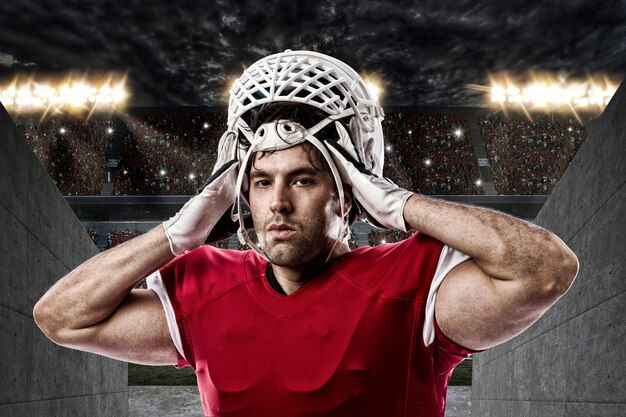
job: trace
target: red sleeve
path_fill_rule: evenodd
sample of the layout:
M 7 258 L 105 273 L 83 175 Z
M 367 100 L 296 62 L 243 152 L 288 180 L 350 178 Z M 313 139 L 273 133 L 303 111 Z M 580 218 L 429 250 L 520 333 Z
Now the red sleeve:
M 183 368 L 189 366 L 190 366 L 190 364 L 177 350 L 178 360 L 178 364 L 174 366 L 177 368 Z
M 471 350 L 460 345 L 448 338 L 441 330 L 435 318 L 434 324 L 435 330 L 434 353 L 435 367 L 437 374 L 444 374 L 450 372 L 455 367 L 472 354 L 482 352 L 482 350 Z

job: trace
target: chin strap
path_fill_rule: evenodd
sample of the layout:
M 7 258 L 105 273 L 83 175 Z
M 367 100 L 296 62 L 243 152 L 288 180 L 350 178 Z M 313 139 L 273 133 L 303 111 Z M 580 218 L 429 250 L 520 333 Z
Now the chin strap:
M 326 264 L 330 259 L 335 249 L 337 244 L 344 239 L 349 231 L 349 219 L 347 218 L 347 214 L 341 219 L 345 219 L 344 223 L 339 231 L 338 235 L 334 242 L 334 243 L 325 260 Z

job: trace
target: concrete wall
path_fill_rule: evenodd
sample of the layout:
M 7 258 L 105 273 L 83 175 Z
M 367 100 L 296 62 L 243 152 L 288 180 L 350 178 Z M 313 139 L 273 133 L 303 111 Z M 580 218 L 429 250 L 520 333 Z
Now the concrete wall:
M 32 309 L 39 297 L 56 281 L 83 261 L 97 253 L 97 249 L 43 168 L 5 110 L 0 104 L 0 228 L 0 348 L 0 416 L 20 417 L 25 416 L 128 416 L 127 364 L 56 346 L 43 335 L 33 321 Z
M 623 83 L 601 117 L 592 122 L 588 129 L 591 133 L 534 222 L 556 233 L 579 256 L 580 268 L 578 277 L 570 291 L 530 329 L 507 343 L 476 356 L 473 365 L 472 416 L 548 416 L 553 417 L 626 416 L 626 186 L 626 83 Z

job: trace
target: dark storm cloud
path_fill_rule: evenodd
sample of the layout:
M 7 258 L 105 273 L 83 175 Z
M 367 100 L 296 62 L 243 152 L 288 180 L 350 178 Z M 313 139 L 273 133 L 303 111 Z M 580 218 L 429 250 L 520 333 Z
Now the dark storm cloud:
M 626 72 L 626 1 L 593 2 L 583 1 L 544 2 L 515 0 L 505 2 L 469 1 L 384 2 L 376 1 L 332 1 L 300 2 L 286 1 L 144 2 L 133 0 L 123 2 L 50 0 L 46 1 L 4 1 L 0 5 L 0 75 L 8 76 L 18 71 L 35 71 L 39 74 L 114 70 L 128 73 L 133 105 L 216 105 L 225 103 L 223 94 L 229 83 L 243 68 L 265 55 L 287 49 L 310 49 L 334 55 L 361 71 L 378 74 L 385 84 L 384 105 L 476 105 L 481 103 L 481 95 L 464 87 L 467 83 L 487 84 L 487 73 L 505 70 L 521 74 L 530 69 L 546 69 L 574 75 L 604 71 L 621 78 Z

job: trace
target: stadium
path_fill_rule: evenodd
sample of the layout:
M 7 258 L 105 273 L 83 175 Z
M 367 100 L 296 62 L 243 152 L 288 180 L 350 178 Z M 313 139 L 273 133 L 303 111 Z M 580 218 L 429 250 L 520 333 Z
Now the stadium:
M 168 218 L 206 181 L 216 161 L 218 141 L 226 127 L 225 109 L 186 108 L 129 108 L 124 115 L 111 118 L 96 116 L 86 120 L 76 116 L 51 117 L 40 122 L 26 115 L 16 115 L 17 126 L 68 203 L 94 237 L 99 249 L 110 247 L 139 232 L 148 230 Z M 504 115 L 491 109 L 426 107 L 396 108 L 389 109 L 383 126 L 386 140 L 386 175 L 401 187 L 425 194 L 499 209 L 528 220 L 535 217 L 587 136 L 586 128 L 571 115 L 549 113 L 530 120 L 520 113 Z M 374 244 L 395 239 L 360 223 L 353 232 L 354 245 Z M 219 244 L 233 249 L 237 248 L 238 242 L 234 239 Z M 135 227 L 124 227 L 124 222 L 129 222 Z
M 624 116 L 626 109 L 623 59 L 607 59 L 604 66 L 534 71 L 518 67 L 503 71 L 500 64 L 476 77 L 474 69 L 452 82 L 434 71 L 398 84 L 406 69 L 385 67 L 382 58 L 365 59 L 362 68 L 357 66 L 366 53 L 352 44 L 349 52 L 333 42 L 311 41 L 304 35 L 294 41 L 299 47 L 337 53 L 356 68 L 384 107 L 384 175 L 400 187 L 437 199 L 493 209 L 555 231 L 581 258 L 582 271 L 574 286 L 557 307 L 519 337 L 462 362 L 451 376 L 446 417 L 476 416 L 621 415 L 626 411 L 624 369 L 623 246 Z M 36 333 L 31 306 L 57 280 L 86 259 L 142 235 L 169 219 L 208 182 L 218 159 L 218 144 L 228 124 L 228 93 L 240 63 L 245 69 L 273 45 L 241 50 L 239 57 L 223 56 L 229 65 L 204 67 L 208 81 L 193 73 L 198 89 L 185 97 L 189 85 L 170 85 L 141 79 L 158 77 L 146 69 L 120 71 L 51 69 L 49 76 L 30 70 L 30 60 L 0 43 L 0 151 L 3 239 L 0 308 L 4 333 L 11 335 L 0 347 L 7 363 L 2 365 L 0 415 L 146 415 L 201 416 L 196 377 L 191 370 L 128 364 L 81 352 L 64 351 Z M 350 228 L 350 249 L 400 242 L 416 232 L 376 228 L 360 220 Z M 210 244 L 218 248 L 242 251 L 251 249 L 234 236 Z M 238 25 L 222 15 L 222 32 L 227 33 Z M 15 280 L 10 271 L 28 277 L 27 283 Z M 317 24 L 330 32 L 320 15 Z M 599 257 L 587 267 L 587 257 Z M 598 365 L 605 356 L 612 363 Z M 136 286 L 146 288 L 145 279 Z

